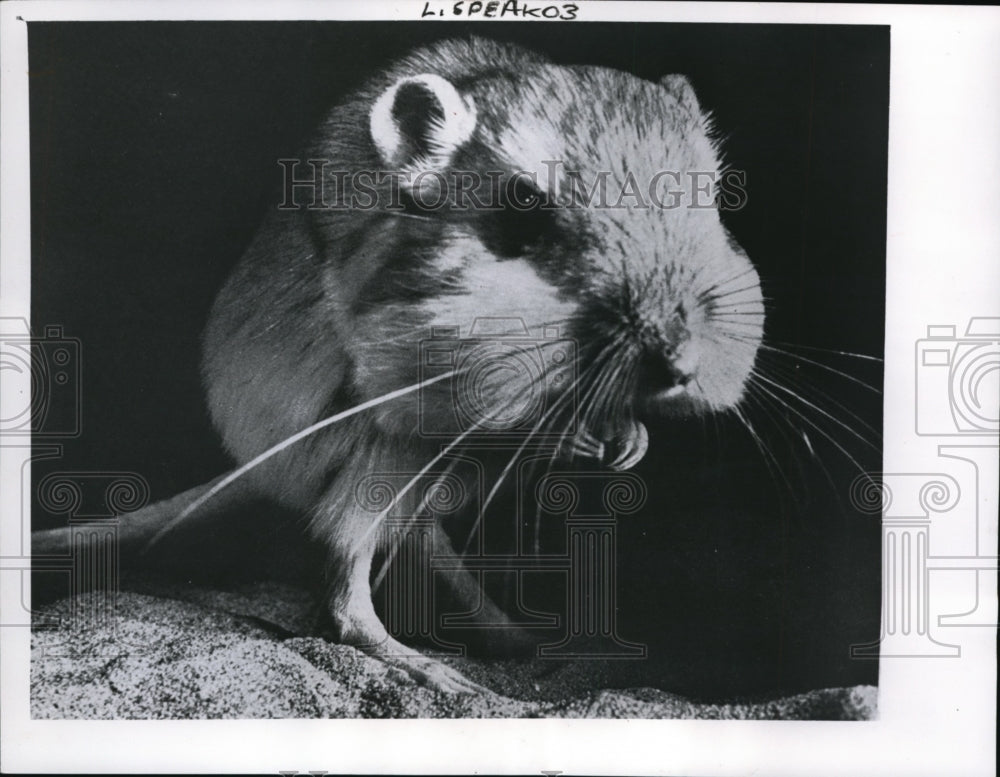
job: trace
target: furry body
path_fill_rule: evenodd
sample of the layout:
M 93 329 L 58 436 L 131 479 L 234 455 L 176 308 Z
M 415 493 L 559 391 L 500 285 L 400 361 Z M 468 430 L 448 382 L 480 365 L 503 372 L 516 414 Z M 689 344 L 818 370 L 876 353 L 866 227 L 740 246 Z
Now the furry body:
M 482 317 L 521 319 L 532 335 L 553 326 L 576 345 L 572 374 L 579 403 L 559 403 L 552 379 L 556 367 L 542 356 L 543 374 L 486 379 L 483 396 L 499 413 L 532 391 L 550 392 L 549 413 L 531 432 L 568 430 L 566 447 L 621 468 L 634 465 L 646 448 L 643 417 L 708 413 L 736 407 L 750 375 L 763 332 L 763 304 L 756 272 L 711 208 L 691 207 L 696 194 L 687 178 L 660 180 L 677 185 L 680 208 L 634 207 L 626 200 L 596 205 L 580 195 L 600 180 L 620 194 L 634 180 L 644 185 L 665 171 L 718 173 L 721 164 L 710 126 L 685 78 L 670 75 L 657 85 L 608 68 L 555 66 L 526 50 L 481 39 L 441 42 L 404 58 L 328 113 L 301 159 L 325 160 L 328 172 L 392 171 L 405 179 L 398 191 L 390 179 L 361 191 L 351 176 L 339 182 L 343 202 L 373 194 L 374 207 L 273 209 L 216 300 L 204 336 L 203 376 L 210 416 L 238 465 L 325 418 L 421 381 L 419 347 L 437 327 L 457 327 L 463 338 L 474 337 L 473 322 Z M 310 534 L 328 550 L 328 608 L 339 639 L 370 651 L 432 685 L 448 691 L 474 690 L 464 678 L 391 638 L 374 612 L 369 581 L 378 535 L 376 517 L 359 506 L 355 487 L 371 472 L 420 472 L 440 453 L 442 441 L 421 436 L 422 427 L 445 428 L 454 414 L 452 384 L 441 381 L 320 430 L 245 473 L 240 482 L 242 492 L 279 503 L 308 517 Z M 502 207 L 421 209 L 421 174 L 481 173 L 470 194 Z M 466 597 L 476 594 L 469 580 L 458 575 L 452 585 Z M 398 508 L 417 509 L 420 495 L 410 492 Z M 461 193 L 448 189 L 444 205 L 457 205 Z M 444 443 L 460 444 L 460 431 Z

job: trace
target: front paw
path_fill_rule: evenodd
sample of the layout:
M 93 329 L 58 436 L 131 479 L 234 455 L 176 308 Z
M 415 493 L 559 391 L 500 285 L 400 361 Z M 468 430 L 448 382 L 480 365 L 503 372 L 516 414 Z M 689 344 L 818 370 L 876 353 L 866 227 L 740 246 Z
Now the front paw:
M 648 448 L 649 441 L 647 429 L 641 422 L 632 420 L 623 428 L 612 433 L 606 440 L 602 440 L 585 428 L 581 429 L 565 443 L 563 452 L 569 459 L 580 458 L 593 460 L 616 471 L 628 470 L 635 466 L 644 456 Z
M 649 441 L 648 432 L 644 424 L 633 420 L 620 433 L 616 434 L 605 448 L 610 454 L 606 457 L 611 459 L 606 465 L 611 469 L 617 471 L 629 470 L 641 461 L 648 449 Z
M 564 442 L 561 451 L 562 455 L 570 461 L 578 458 L 593 460 L 603 463 L 605 459 L 606 451 L 605 443 L 582 425 L 577 433 Z

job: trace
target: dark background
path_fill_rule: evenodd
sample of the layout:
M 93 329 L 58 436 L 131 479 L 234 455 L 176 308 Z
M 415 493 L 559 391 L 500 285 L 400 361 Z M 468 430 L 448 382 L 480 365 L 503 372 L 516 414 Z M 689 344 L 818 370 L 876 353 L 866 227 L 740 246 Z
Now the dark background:
M 524 44 L 560 62 L 612 66 L 654 80 L 671 71 L 689 75 L 704 107 L 714 113 L 729 164 L 747 172 L 748 206 L 724 219 L 759 269 L 769 302 L 768 341 L 875 386 L 882 386 L 879 363 L 837 355 L 835 351 L 881 356 L 883 346 L 889 35 L 886 27 L 610 24 L 264 23 L 30 23 L 32 207 L 32 327 L 57 324 L 82 343 L 82 435 L 65 441 L 63 458 L 35 465 L 35 480 L 54 470 L 133 471 L 148 480 L 153 500 L 201 483 L 231 467 L 208 423 L 198 379 L 199 339 L 213 296 L 246 246 L 281 182 L 276 159 L 295 155 L 322 112 L 376 69 L 421 43 L 470 32 Z M 860 470 L 880 470 L 880 439 L 860 422 L 881 430 L 881 397 L 838 374 L 788 355 L 763 359 L 815 407 L 791 400 L 797 411 L 753 401 L 747 412 L 774 460 L 767 458 L 733 418 L 651 427 L 652 449 L 636 471 L 651 486 L 647 508 L 619 524 L 619 610 L 621 635 L 649 644 L 652 661 L 638 663 L 634 682 L 697 695 L 755 693 L 877 682 L 876 662 L 849 659 L 849 646 L 879 636 L 879 521 L 850 507 L 849 486 Z M 216 556 L 221 576 L 248 572 L 230 551 Z M 36 526 L 59 523 L 36 505 Z

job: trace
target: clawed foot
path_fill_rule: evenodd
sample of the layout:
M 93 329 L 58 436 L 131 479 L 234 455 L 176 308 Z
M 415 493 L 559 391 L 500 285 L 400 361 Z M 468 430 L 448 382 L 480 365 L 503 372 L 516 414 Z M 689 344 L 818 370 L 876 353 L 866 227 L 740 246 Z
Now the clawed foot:
M 370 594 L 365 590 L 365 597 L 358 595 L 351 597 L 354 606 L 339 607 L 334 604 L 329 607 L 330 629 L 323 636 L 335 642 L 352 647 L 405 674 L 419 685 L 447 694 L 493 694 L 490 690 L 467 679 L 459 671 L 404 644 L 389 635 L 370 604 Z
M 578 432 L 564 443 L 564 455 L 571 460 L 575 458 L 592 459 L 600 462 L 604 460 L 605 454 L 605 446 L 604 442 L 592 434 L 588 429 L 581 427 Z
M 626 427 L 612 435 L 606 442 L 595 436 L 587 428 L 582 428 L 566 444 L 565 453 L 570 458 L 583 458 L 595 460 L 616 471 L 628 470 L 635 466 L 644 456 L 648 448 L 649 441 L 647 428 L 640 422 L 632 420 Z
M 621 471 L 630 469 L 640 462 L 647 452 L 649 443 L 648 431 L 642 422 L 632 420 L 629 425 L 614 438 L 611 446 L 613 450 L 617 450 L 617 455 L 608 465 L 612 470 Z
M 366 648 L 365 652 L 404 672 L 420 685 L 447 694 L 492 694 L 490 690 L 471 681 L 456 670 L 437 660 L 428 657 L 390 638 L 374 649 Z

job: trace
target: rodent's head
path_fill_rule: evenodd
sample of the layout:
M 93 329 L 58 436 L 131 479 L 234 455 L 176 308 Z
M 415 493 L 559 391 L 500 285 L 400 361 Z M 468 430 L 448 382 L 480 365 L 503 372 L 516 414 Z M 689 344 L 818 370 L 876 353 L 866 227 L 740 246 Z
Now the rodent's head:
M 764 311 L 759 279 L 753 265 L 722 224 L 710 184 L 720 173 L 719 155 L 708 120 L 686 78 L 671 74 L 656 84 L 610 68 L 554 66 L 525 52 L 491 45 L 492 71 L 474 47 L 456 43 L 412 59 L 371 102 L 368 131 L 384 168 L 406 171 L 402 203 L 421 219 L 396 220 L 412 230 L 436 230 L 438 248 L 430 262 L 441 283 L 437 293 L 422 302 L 429 323 L 462 324 L 478 316 L 520 316 L 531 326 L 566 323 L 566 333 L 580 343 L 581 369 L 602 360 L 614 366 L 593 370 L 593 379 L 607 381 L 598 391 L 617 398 L 606 406 L 612 415 L 688 414 L 734 407 L 742 397 L 763 335 Z

